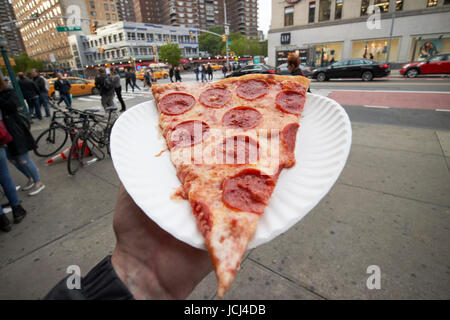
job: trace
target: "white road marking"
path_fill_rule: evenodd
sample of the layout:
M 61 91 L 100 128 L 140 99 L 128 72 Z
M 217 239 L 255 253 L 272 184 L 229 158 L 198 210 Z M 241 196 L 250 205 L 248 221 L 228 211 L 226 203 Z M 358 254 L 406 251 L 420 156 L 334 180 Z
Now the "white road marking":
M 364 105 L 364 107 L 371 108 L 379 108 L 384 109 L 388 109 L 391 107 L 383 106 L 374 106 Z
M 450 112 L 450 109 L 435 109 L 435 111 L 446 112 Z

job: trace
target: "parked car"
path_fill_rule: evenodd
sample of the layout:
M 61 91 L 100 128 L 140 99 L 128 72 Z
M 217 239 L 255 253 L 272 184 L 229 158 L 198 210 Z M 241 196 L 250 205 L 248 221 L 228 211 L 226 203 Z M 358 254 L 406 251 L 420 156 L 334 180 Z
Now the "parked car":
M 276 69 L 276 73 L 282 75 L 289 75 L 290 73 L 287 66 L 287 63 L 286 63 L 279 65 Z M 300 66 L 299 66 L 305 77 L 310 77 L 312 74 L 313 67 L 305 65 L 306 64 L 300 64 Z
M 72 96 L 89 95 L 94 94 L 98 94 L 98 90 L 95 86 L 95 80 L 88 80 L 76 77 L 64 77 L 62 78 L 68 80 L 71 85 L 70 92 Z M 53 98 L 55 93 L 54 83 L 58 78 L 52 78 L 48 79 L 49 83 L 49 88 L 48 95 Z
M 262 64 L 259 64 L 255 65 L 248 65 L 232 72 L 231 74 L 227 75 L 227 79 L 229 77 L 236 77 L 248 74 L 275 74 L 275 68 L 272 67 L 267 65 Z
M 400 74 L 409 78 L 413 78 L 421 74 L 450 74 L 450 53 L 440 54 L 433 56 L 425 61 L 421 62 L 414 62 L 403 65 L 401 71 L 400 69 Z
M 372 60 L 362 59 L 351 59 L 347 60 L 343 60 L 336 62 L 329 66 L 316 68 L 312 72 L 312 78 L 322 82 L 334 78 L 361 78 L 365 81 L 370 81 L 374 78 L 379 77 L 384 77 L 390 74 L 390 68 L 389 64 L 377 62 Z

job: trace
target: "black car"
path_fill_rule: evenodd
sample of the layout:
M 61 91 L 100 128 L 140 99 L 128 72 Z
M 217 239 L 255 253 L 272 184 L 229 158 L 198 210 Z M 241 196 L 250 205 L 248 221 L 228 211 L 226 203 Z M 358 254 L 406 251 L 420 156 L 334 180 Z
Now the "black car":
M 272 67 L 267 65 L 261 64 L 258 64 L 254 65 L 248 65 L 239 69 L 239 70 L 234 71 L 226 77 L 236 77 L 248 74 L 275 74 L 275 69 Z
M 313 67 L 304 64 L 300 64 L 299 66 L 305 77 L 309 77 L 313 75 L 312 74 Z M 276 69 L 276 73 L 280 75 L 289 75 L 290 73 L 287 66 L 287 63 L 286 63 L 279 65 Z
M 384 77 L 390 74 L 390 69 L 389 64 L 382 63 L 371 60 L 363 59 L 350 59 L 336 62 L 329 66 L 325 67 L 320 67 L 313 70 L 312 78 L 322 82 L 334 78 L 361 78 L 365 81 L 370 81 L 374 78 L 379 77 Z

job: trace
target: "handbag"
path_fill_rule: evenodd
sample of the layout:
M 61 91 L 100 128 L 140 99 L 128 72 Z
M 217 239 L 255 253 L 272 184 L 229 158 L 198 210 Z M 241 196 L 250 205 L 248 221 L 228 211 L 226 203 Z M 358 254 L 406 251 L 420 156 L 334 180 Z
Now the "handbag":
M 9 132 L 8 131 L 3 121 L 4 120 L 0 120 L 0 145 L 4 145 L 10 143 L 13 139 Z

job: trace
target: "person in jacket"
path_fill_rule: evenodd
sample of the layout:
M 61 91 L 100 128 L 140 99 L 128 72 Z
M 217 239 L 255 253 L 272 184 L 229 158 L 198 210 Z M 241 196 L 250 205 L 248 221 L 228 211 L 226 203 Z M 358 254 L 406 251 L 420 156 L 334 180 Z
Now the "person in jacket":
M 144 73 L 144 89 L 147 85 L 150 89 L 152 85 L 151 78 L 151 74 L 149 69 L 146 69 Z
M 206 81 L 206 70 L 204 65 L 200 65 L 199 68 L 200 75 L 201 77 L 201 81 L 204 82 Z
M 112 256 L 108 255 L 92 269 L 81 280 L 81 289 L 68 289 L 67 282 L 69 275 L 56 284 L 44 298 L 46 300 L 94 300 L 171 299 L 186 299 L 203 278 L 207 276 L 212 270 L 212 264 L 207 251 L 195 248 L 177 239 L 162 229 L 144 214 L 121 185 L 118 193 L 113 222 L 113 226 L 117 240 Z
M 0 145 L 0 183 L 12 209 L 13 213 L 13 222 L 17 224 L 21 222 L 25 217 L 27 213 L 25 209 L 20 204 L 15 184 L 10 174 L 7 163 L 6 149 L 7 145 Z M 17 97 L 14 89 L 8 86 L 8 85 L 0 75 L 0 105 L 9 105 L 11 100 L 14 100 L 13 96 Z M 0 229 L 5 232 L 11 231 L 11 223 L 10 221 L 4 212 L 2 207 L 0 204 Z M 0 118 L 2 118 L 2 114 L 0 111 Z M 19 102 L 17 98 L 16 100 L 17 104 Z
M 171 66 L 169 70 L 169 77 L 172 84 L 174 82 L 173 79 L 175 71 L 173 66 Z
M 177 81 L 182 82 L 181 75 L 180 76 L 181 68 L 179 67 L 180 66 L 176 67 L 174 72 L 175 74 L 175 81 L 177 82 L 179 82 Z
M 134 87 L 131 80 L 131 74 L 130 69 L 127 69 L 127 71 L 125 73 L 126 88 L 126 92 L 128 92 L 128 88 L 129 84 L 132 90 L 133 93 L 134 91 Z
M 228 70 L 227 69 L 226 65 L 223 65 L 222 70 L 224 78 L 225 78 Z
M 198 83 L 199 79 L 199 70 L 198 66 L 195 66 L 193 70 L 196 76 L 196 80 Z
M 135 70 L 131 70 L 131 81 L 134 87 L 141 91 L 141 88 L 137 85 L 136 80 L 136 75 Z M 133 91 L 134 93 L 134 89 L 133 87 Z
M 105 69 L 101 68 L 97 71 L 99 71 L 99 75 L 95 78 L 95 85 L 97 89 L 99 89 L 100 94 L 101 98 L 101 102 L 102 106 L 106 109 L 108 107 L 114 106 L 114 96 L 115 90 L 113 82 L 111 76 L 106 74 Z
M 26 100 L 28 107 L 30 116 L 33 116 L 33 112 L 35 118 L 42 120 L 42 116 L 40 111 L 39 102 L 39 90 L 36 84 L 30 79 L 26 78 L 23 72 L 19 72 L 18 75 L 19 80 L 18 81 L 20 87 L 25 100 Z
M 213 80 L 213 70 L 209 62 L 208 64 L 207 70 L 208 76 L 208 80 L 211 80 L 209 81 Z
M 289 71 L 291 75 L 296 76 L 305 76 L 305 75 L 299 66 L 300 66 L 300 60 L 299 56 L 294 53 L 290 53 L 288 56 L 287 62 L 287 66 Z M 311 92 L 309 86 L 307 92 Z
M 28 178 L 28 183 L 21 189 L 24 191 L 29 191 L 28 195 L 33 196 L 41 192 L 46 186 L 41 182 L 38 169 L 28 154 L 28 151 L 35 149 L 35 141 L 22 117 L 20 116 L 18 112 L 20 105 L 17 95 L 13 89 L 2 89 L 0 97 L 0 109 L 5 126 L 12 137 L 12 141 L 7 144 L 7 158 L 14 166 Z M 3 85 L 3 80 L 0 86 L 1 88 Z
M 57 79 L 54 83 L 54 90 L 59 91 L 60 97 L 60 102 L 59 100 L 58 105 L 63 101 L 64 101 L 66 105 L 70 110 L 71 106 L 71 102 L 70 91 L 71 86 L 70 82 L 66 79 L 63 79 L 63 77 L 61 73 L 57 73 Z
M 121 94 L 122 89 L 121 86 L 119 73 L 117 69 L 118 68 L 114 68 L 112 72 L 112 78 L 116 95 L 121 105 L 121 110 L 119 111 L 123 112 L 126 111 L 126 106 Z
M 48 83 L 46 79 L 38 73 L 36 69 L 32 69 L 30 73 L 33 80 L 37 86 L 39 90 L 39 110 L 41 105 L 43 106 L 45 111 L 46 117 L 50 117 L 49 103 L 48 94 Z

